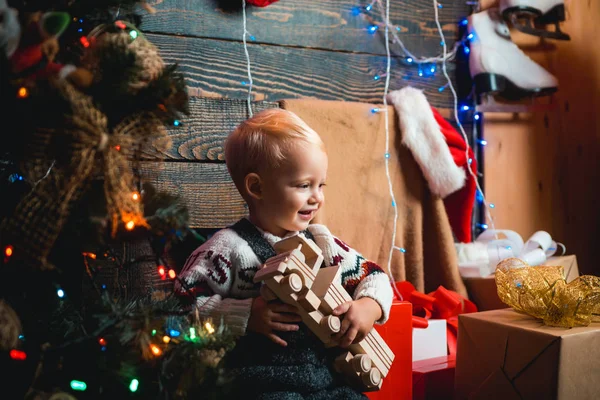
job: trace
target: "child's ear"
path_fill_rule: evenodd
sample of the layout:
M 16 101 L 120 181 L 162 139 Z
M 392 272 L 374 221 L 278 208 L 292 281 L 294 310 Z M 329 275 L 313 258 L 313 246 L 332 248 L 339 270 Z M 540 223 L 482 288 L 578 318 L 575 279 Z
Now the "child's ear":
M 249 173 L 245 178 L 244 184 L 246 192 L 250 197 L 258 200 L 262 199 L 263 194 L 262 193 L 262 181 L 259 175 L 255 173 Z

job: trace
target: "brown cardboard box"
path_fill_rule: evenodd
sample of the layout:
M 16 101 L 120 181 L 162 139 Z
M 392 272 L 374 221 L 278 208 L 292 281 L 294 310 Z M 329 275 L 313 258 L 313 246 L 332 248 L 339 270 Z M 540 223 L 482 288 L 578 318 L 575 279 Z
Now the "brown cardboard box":
M 495 282 L 495 276 L 493 275 L 483 278 L 465 278 L 463 279 L 467 288 L 470 300 L 474 302 L 477 306 L 479 311 L 507 308 L 508 306 L 499 299 Z M 560 256 L 550 258 L 543 264 L 551 266 L 562 265 L 564 269 L 567 280 L 569 282 L 579 276 L 579 273 L 576 256 L 574 255 Z
M 580 327 L 568 329 L 544 326 L 541 321 L 527 315 L 518 313 L 511 309 L 504 309 L 476 313 L 459 315 L 459 324 L 455 379 L 455 399 L 515 400 L 544 399 L 573 400 L 600 399 L 600 323 L 594 323 L 587 327 Z

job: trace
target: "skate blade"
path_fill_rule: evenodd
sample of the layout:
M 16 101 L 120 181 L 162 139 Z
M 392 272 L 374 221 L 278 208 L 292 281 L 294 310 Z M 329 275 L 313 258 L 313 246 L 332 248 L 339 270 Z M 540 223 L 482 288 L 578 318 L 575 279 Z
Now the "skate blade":
M 526 98 L 540 97 L 550 95 L 556 92 L 558 87 L 536 88 L 530 89 L 522 88 L 516 85 L 509 79 L 502 75 L 490 73 L 480 73 L 473 78 L 475 86 L 476 95 L 479 97 L 484 94 L 493 94 L 510 101 L 519 100 Z
M 513 26 L 518 30 L 527 34 L 544 38 L 558 40 L 570 40 L 570 36 L 561 31 L 559 23 L 565 20 L 565 14 L 564 5 L 558 5 L 545 14 L 542 15 L 539 10 L 529 7 L 514 7 L 508 8 L 503 11 L 503 18 L 510 21 Z M 554 24 L 555 31 L 546 30 L 544 26 Z

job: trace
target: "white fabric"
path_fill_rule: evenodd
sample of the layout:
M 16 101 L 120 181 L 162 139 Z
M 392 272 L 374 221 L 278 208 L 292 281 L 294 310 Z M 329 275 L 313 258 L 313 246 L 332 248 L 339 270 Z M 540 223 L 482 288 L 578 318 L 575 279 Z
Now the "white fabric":
M 458 190 L 464 186 L 466 177 L 465 171 L 454 162 L 452 155 L 433 113 L 431 107 L 422 91 L 411 87 L 406 87 L 402 89 L 388 93 L 388 101 L 394 105 L 402 134 L 402 142 L 411 152 L 421 169 L 433 194 L 443 198 Z

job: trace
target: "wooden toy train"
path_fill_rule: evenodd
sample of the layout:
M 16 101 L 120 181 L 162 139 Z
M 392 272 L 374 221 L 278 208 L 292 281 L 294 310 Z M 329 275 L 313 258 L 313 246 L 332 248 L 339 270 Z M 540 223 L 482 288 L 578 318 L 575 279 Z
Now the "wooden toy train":
M 269 301 L 277 298 L 286 303 L 296 306 L 303 321 L 312 332 L 329 348 L 339 344 L 331 336 L 340 331 L 341 323 L 339 317 L 332 315 L 332 311 L 339 305 L 353 300 L 342 286 L 340 277 L 341 271 L 339 266 L 321 268 L 323 257 L 320 248 L 311 240 L 298 235 L 277 242 L 274 246 L 277 255 L 267 260 L 263 268 L 255 274 L 254 282 L 262 282 L 261 295 Z M 335 361 L 334 368 L 345 375 L 351 383 L 364 391 L 375 391 L 381 388 L 383 378 L 387 375 L 395 355 L 374 328 L 362 340 L 349 346 L 348 351 L 339 356 Z

